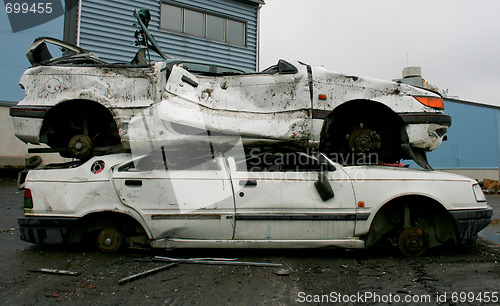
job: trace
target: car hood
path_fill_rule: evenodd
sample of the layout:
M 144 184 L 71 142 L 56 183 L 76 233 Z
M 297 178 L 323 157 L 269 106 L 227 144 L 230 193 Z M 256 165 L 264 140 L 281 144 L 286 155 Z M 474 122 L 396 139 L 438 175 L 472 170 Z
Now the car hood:
M 399 180 L 403 181 L 408 180 L 443 181 L 465 181 L 475 183 L 475 180 L 461 175 L 433 170 L 425 170 L 402 167 L 381 166 L 377 165 L 372 165 L 368 166 L 348 166 L 343 168 L 352 179 L 357 180 Z

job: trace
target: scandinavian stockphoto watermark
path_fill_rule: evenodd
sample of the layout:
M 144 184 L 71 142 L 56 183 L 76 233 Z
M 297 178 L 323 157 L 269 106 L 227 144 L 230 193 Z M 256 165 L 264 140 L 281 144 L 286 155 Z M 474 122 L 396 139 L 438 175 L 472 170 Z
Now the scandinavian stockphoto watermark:
M 499 303 L 499 292 L 480 292 L 476 293 L 472 292 L 437 292 L 433 295 L 429 294 L 403 294 L 379 293 L 368 291 L 366 292 L 358 292 L 354 294 L 344 294 L 337 292 L 331 292 L 328 294 L 308 294 L 304 292 L 299 292 L 296 301 L 300 303 L 368 303 L 386 304 L 390 303 L 417 304 L 430 304 L 453 303 L 470 303 L 474 304 L 489 303 Z
M 13 33 L 19 32 L 31 28 L 38 26 L 54 19 L 64 14 L 65 10 L 60 0 L 3 0 L 6 14 L 7 14 L 11 27 Z

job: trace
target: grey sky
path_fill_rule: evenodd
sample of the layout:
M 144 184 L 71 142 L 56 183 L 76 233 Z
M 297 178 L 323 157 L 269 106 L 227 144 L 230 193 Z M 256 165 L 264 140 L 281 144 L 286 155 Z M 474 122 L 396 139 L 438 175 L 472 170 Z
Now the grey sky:
M 276 63 L 279 58 L 297 59 L 313 65 L 321 65 L 342 73 L 359 75 L 387 80 L 400 78 L 402 69 L 407 65 L 407 52 L 409 66 L 421 66 L 424 78 L 442 90 L 448 89 L 448 96 L 488 104 L 500 105 L 500 0 L 433 0 L 410 1 L 405 0 L 267 0 L 261 11 L 261 28 L 260 65 L 261 69 Z

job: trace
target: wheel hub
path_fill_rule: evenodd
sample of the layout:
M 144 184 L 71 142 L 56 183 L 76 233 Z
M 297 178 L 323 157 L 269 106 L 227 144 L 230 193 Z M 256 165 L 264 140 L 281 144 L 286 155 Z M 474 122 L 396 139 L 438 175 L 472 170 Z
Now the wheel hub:
M 105 239 L 104 243 L 106 246 L 110 246 L 113 242 L 113 241 L 112 239 L 108 237 L 108 238 Z
M 425 252 L 426 246 L 426 242 L 424 232 L 422 228 L 416 227 L 409 227 L 404 230 L 401 234 L 399 238 L 398 243 L 400 249 L 402 253 L 408 256 L 419 256 Z
M 120 231 L 115 228 L 105 228 L 100 231 L 97 237 L 97 244 L 100 249 L 105 252 L 114 252 L 120 249 L 123 244 L 123 237 Z
M 92 140 L 87 136 L 85 135 L 77 135 L 73 137 L 72 137 L 70 141 L 69 140 L 68 148 L 71 156 L 76 158 L 80 158 L 80 159 L 89 157 L 92 154 L 93 148 Z
M 405 242 L 406 248 L 412 252 L 417 252 L 423 247 L 424 243 L 423 237 L 420 235 L 416 233 L 411 233 L 405 238 Z
M 381 147 L 381 142 L 379 134 L 375 131 L 368 129 L 364 128 L 360 128 L 353 131 L 348 137 L 349 147 L 352 152 L 364 153 L 367 152 L 373 152 L 377 150 Z

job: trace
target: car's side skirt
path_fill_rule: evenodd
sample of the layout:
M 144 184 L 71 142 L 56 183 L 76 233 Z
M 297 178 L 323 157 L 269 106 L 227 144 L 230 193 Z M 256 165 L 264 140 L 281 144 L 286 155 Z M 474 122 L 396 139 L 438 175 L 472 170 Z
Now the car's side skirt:
M 326 240 L 212 240 L 190 239 L 169 239 L 165 238 L 151 241 L 151 246 L 154 248 L 164 248 L 168 249 L 183 248 L 267 248 L 271 249 L 288 248 L 326 248 L 331 247 L 344 248 L 361 249 L 365 248 L 365 241 L 357 238 Z

